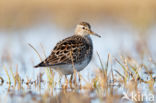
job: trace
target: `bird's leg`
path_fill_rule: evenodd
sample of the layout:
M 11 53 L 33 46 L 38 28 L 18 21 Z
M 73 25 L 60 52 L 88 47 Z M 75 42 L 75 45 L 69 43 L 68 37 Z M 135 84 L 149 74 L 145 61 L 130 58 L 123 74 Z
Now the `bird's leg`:
M 58 75 L 59 75 L 59 85 L 61 88 L 62 83 L 61 85 L 61 79 L 62 81 L 61 76 L 62 76 L 60 72 Z
M 73 74 L 71 74 L 70 81 L 70 87 L 72 90 L 73 87 L 72 86 Z
M 79 72 L 78 73 L 78 79 L 80 84 L 79 85 L 81 90 L 81 76 Z
M 65 75 L 65 89 L 69 88 L 68 87 L 68 82 L 67 75 Z
M 73 79 L 74 77 L 73 81 L 75 88 L 77 85 L 77 81 L 76 83 L 77 77 L 77 72 L 75 68 L 74 70 L 73 77 L 74 75 Z

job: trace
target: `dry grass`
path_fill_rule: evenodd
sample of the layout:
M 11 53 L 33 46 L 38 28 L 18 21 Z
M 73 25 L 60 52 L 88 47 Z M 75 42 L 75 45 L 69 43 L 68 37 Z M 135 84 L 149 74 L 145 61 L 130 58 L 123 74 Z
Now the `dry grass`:
M 22 85 L 26 85 L 25 84 L 30 88 L 34 87 L 35 85 L 35 88 L 39 88 L 39 92 L 40 91 L 42 90 L 41 85 L 45 83 L 46 82 L 50 85 L 45 85 L 48 86 L 44 88 L 45 92 L 40 95 L 35 95 L 31 92 L 33 102 L 46 103 L 46 102 L 53 103 L 78 103 L 80 102 L 85 103 L 89 103 L 94 100 L 98 100 L 102 102 L 112 103 L 113 102 L 121 102 L 124 95 L 125 90 L 129 98 L 134 98 L 130 95 L 135 92 L 135 98 L 134 102 L 143 102 L 141 95 L 143 95 L 143 93 L 140 89 L 139 85 L 143 84 L 148 86 L 148 90 L 151 94 L 155 96 L 156 92 L 154 88 L 155 82 L 155 80 L 153 76 L 154 71 L 149 70 L 150 66 L 146 64 L 155 65 L 156 68 L 155 62 L 151 59 L 149 59 L 148 63 L 143 63 L 143 64 L 136 61 L 136 60 L 129 56 L 122 56 L 119 58 L 112 57 L 111 54 L 108 54 L 107 62 L 105 63 L 101 60 L 99 55 L 98 53 L 100 64 L 101 62 L 101 68 L 97 68 L 96 70 L 97 70 L 94 74 L 95 76 L 89 80 L 90 81 L 84 79 L 83 76 L 76 72 L 74 74 L 74 78 L 69 79 L 65 79 L 65 83 L 61 82 L 61 83 L 58 88 L 57 86 L 56 88 L 57 81 L 54 80 L 54 76 L 57 75 L 52 71 L 46 68 L 46 73 L 48 80 L 48 81 L 44 81 L 42 77 L 43 73 L 38 75 L 37 80 L 33 81 L 29 78 L 26 82 L 23 82 L 19 72 L 18 71 L 18 66 L 16 66 L 16 73 L 13 73 L 11 68 L 10 70 L 14 83 L 12 86 L 10 86 L 12 82 L 10 78 L 11 78 L 6 67 L 4 69 L 8 78 L 9 82 L 9 91 L 13 89 L 14 90 L 20 90 L 27 89 Z M 147 80 L 140 75 L 140 71 L 144 70 L 148 76 L 150 78 Z M 37 55 L 38 55 L 40 59 L 41 57 L 37 50 L 30 44 L 29 44 L 35 51 Z M 119 64 L 119 68 L 115 69 L 111 67 L 115 64 Z M 123 89 L 123 93 L 119 93 L 120 89 Z M 64 76 L 60 76 L 61 80 L 65 77 Z M 41 97 L 39 101 L 35 98 Z M 82 86 L 82 81 L 86 83 Z M 59 90 L 59 93 L 56 93 L 57 90 Z M 112 70 L 108 72 L 108 69 Z M 14 95 L 14 92 L 12 92 L 12 95 Z M 25 92 L 23 95 L 26 96 Z M 59 88 L 60 87 L 61 87 L 60 91 Z M 123 101 L 127 101 L 129 100 L 125 100 Z
M 5 73 L 7 77 L 7 81 L 0 76 L 1 81 L 0 85 L 7 84 L 8 88 L 10 94 L 10 90 L 16 90 L 11 94 L 16 96 L 16 91 L 23 91 L 22 95 L 24 98 L 27 94 L 23 90 L 29 90 L 35 92 L 30 88 L 37 88 L 37 94 L 39 91 L 39 95 L 35 95 L 32 93 L 30 93 L 34 102 L 43 103 L 47 102 L 52 103 L 78 103 L 80 102 L 89 103 L 94 100 L 110 103 L 115 102 L 120 102 L 124 94 L 119 92 L 122 89 L 128 94 L 129 98 L 132 98 L 131 94 L 135 92 L 137 99 L 133 102 L 142 102 L 140 95 L 144 93 L 140 89 L 140 85 L 147 85 L 149 91 L 152 95 L 156 96 L 155 83 L 154 70 L 148 69 L 152 66 L 156 69 L 156 63 L 151 57 L 150 51 L 147 45 L 146 38 L 143 38 L 136 46 L 136 51 L 138 52 L 138 56 L 140 60 L 136 60 L 132 57 L 128 55 L 124 56 L 121 55 L 120 58 L 116 58 L 109 54 L 108 55 L 107 62 L 105 63 L 100 59 L 100 55 L 97 53 L 101 67 L 99 68 L 97 67 L 93 77 L 87 80 L 80 74 L 75 71 L 73 77 L 67 78 L 63 76 L 59 76 L 59 81 L 55 81 L 55 73 L 51 69 L 45 68 L 45 74 L 39 73 L 35 80 L 31 80 L 33 79 L 28 77 L 25 81 L 22 76 L 19 72 L 18 65 L 16 65 L 16 68 L 4 66 L 3 68 Z M 91 0 L 79 0 L 75 1 L 71 0 L 59 1 L 54 0 L 50 1 L 36 0 L 32 1 L 10 0 L 0 0 L 0 28 L 8 29 L 9 28 L 18 29 L 27 27 L 31 26 L 42 19 L 48 19 L 51 23 L 55 23 L 62 26 L 68 24 L 70 26 L 80 20 L 98 21 L 98 19 L 104 19 L 108 17 L 118 18 L 129 21 L 136 26 L 144 30 L 148 28 L 152 24 L 156 17 L 156 0 L 144 0 L 140 1 L 132 0 L 105 0 L 101 1 Z M 43 58 L 35 48 L 30 44 L 28 45 L 33 49 L 40 59 L 42 61 Z M 142 77 L 141 71 L 145 71 L 148 76 L 148 80 Z M 4 60 L 13 61 L 10 56 L 7 55 Z M 46 83 L 49 85 L 45 85 L 45 92 L 41 92 L 43 88 L 40 87 Z M 45 53 L 44 48 L 41 44 L 41 46 L 44 56 L 46 56 Z M 47 81 L 43 81 L 43 75 L 46 75 Z M 119 68 L 113 68 L 113 65 L 119 65 Z M 145 63 L 144 58 L 150 58 Z M 15 68 L 16 72 L 11 71 Z M 59 93 L 55 92 L 59 89 Z M 64 82 L 60 81 L 64 80 Z M 41 98 L 38 100 L 37 98 Z M 81 83 L 84 82 L 84 84 Z

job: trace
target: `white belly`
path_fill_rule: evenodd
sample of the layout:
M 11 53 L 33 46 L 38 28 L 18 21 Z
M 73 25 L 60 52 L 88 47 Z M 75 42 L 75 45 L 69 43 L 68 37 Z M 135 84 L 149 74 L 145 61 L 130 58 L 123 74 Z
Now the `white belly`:
M 74 68 L 72 64 L 59 65 L 59 66 L 52 67 L 52 69 L 54 69 L 59 72 L 63 74 L 69 75 L 67 74 L 72 74 L 74 69 L 76 69 L 78 72 L 82 70 L 88 65 L 90 60 L 88 59 L 85 60 L 80 63 L 76 64 L 74 64 Z

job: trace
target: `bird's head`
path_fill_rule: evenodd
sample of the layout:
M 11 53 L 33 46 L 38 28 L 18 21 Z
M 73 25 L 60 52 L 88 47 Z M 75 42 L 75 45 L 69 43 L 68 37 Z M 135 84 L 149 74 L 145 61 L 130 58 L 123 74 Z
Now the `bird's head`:
M 91 27 L 89 23 L 85 22 L 80 22 L 82 23 L 77 24 L 75 31 L 75 35 L 86 36 L 90 35 L 94 35 L 100 37 L 101 37 L 101 36 L 91 30 Z

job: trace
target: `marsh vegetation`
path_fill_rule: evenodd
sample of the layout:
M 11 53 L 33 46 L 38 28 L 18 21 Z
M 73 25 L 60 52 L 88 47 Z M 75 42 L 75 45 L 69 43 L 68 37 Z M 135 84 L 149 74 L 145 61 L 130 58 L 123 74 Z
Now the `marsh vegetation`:
M 88 0 L 84 1 L 81 0 L 77 1 L 68 0 L 60 2 L 55 0 L 51 1 L 46 1 L 40 0 L 36 1 L 2 0 L 0 2 L 0 77 L 0 102 L 5 103 L 25 103 L 29 102 L 34 103 L 101 103 L 123 102 L 124 103 L 156 102 L 156 96 L 156 35 L 155 16 L 156 2 L 153 0 L 144 0 L 140 1 L 132 0 L 112 0 L 106 1 L 106 0 L 97 2 Z M 92 61 L 84 70 L 79 73 L 75 71 L 73 77 L 60 75 L 52 69 L 46 68 L 42 68 L 34 69 L 33 66 L 41 60 L 47 57 L 57 42 L 68 36 L 72 35 L 74 26 L 78 22 L 84 20 L 93 25 L 93 30 L 94 30 L 103 37 L 101 39 L 94 37 L 92 37 L 94 44 L 94 55 Z

